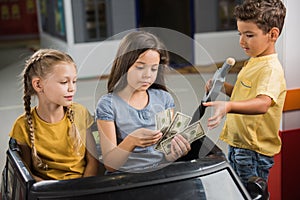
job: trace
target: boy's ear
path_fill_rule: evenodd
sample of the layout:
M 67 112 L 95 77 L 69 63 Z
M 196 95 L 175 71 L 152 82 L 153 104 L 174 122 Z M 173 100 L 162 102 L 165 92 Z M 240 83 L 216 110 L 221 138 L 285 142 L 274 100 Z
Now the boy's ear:
M 270 39 L 276 41 L 280 34 L 280 32 L 278 28 L 277 27 L 273 27 L 269 32 Z
M 36 77 L 32 79 L 32 85 L 34 89 L 37 93 L 39 93 L 43 91 L 42 84 L 42 82 L 40 78 L 38 77 Z

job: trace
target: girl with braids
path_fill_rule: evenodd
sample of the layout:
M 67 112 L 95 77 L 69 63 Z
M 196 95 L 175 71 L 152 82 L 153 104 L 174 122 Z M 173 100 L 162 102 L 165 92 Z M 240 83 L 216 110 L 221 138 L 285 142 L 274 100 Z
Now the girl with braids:
M 94 120 L 86 108 L 79 104 L 71 102 L 76 91 L 76 86 L 77 72 L 75 64 L 70 56 L 57 50 L 49 49 L 41 49 L 33 54 L 27 61 L 23 71 L 24 101 L 25 114 L 21 115 L 15 122 L 11 132 L 10 136 L 15 139 L 20 146 L 21 150 L 21 157 L 31 170 L 33 175 L 37 181 L 48 179 L 66 179 L 77 178 L 85 176 L 92 176 L 97 174 L 98 165 L 98 161 L 95 157 L 95 142 L 92 136 L 90 128 Z M 37 105 L 31 108 L 31 96 L 37 96 Z
M 97 104 L 96 113 L 97 122 L 100 138 L 103 161 L 108 173 L 119 172 L 140 172 L 152 170 L 164 163 L 173 161 L 186 154 L 190 149 L 190 145 L 187 140 L 181 136 L 175 136 L 171 144 L 171 154 L 165 155 L 161 152 L 155 150 L 154 145 L 161 138 L 162 134 L 159 130 L 155 130 L 155 114 L 164 110 L 175 107 L 173 98 L 167 91 L 164 81 L 164 71 L 168 62 L 168 53 L 163 44 L 159 41 L 157 37 L 150 33 L 142 31 L 135 31 L 125 36 L 122 40 L 112 67 L 108 82 L 108 94 L 102 96 Z

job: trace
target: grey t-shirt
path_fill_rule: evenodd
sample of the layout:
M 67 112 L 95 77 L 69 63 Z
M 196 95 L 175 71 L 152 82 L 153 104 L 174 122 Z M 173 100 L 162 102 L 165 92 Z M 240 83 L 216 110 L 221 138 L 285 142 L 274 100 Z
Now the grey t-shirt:
M 140 128 L 155 129 L 155 114 L 164 110 L 175 107 L 174 100 L 171 95 L 171 94 L 163 90 L 157 89 L 148 89 L 147 92 L 148 92 L 149 100 L 148 105 L 144 108 L 140 110 L 135 109 L 126 102 L 115 93 L 109 93 L 102 96 L 99 100 L 97 104 L 96 111 L 96 119 L 114 121 L 116 126 L 117 139 L 119 143 L 129 134 L 135 130 Z M 118 171 L 133 172 L 139 172 L 150 171 L 154 168 L 165 161 L 164 154 L 154 149 L 154 146 L 151 146 L 143 148 L 141 147 L 136 147 L 129 157 L 127 161 Z

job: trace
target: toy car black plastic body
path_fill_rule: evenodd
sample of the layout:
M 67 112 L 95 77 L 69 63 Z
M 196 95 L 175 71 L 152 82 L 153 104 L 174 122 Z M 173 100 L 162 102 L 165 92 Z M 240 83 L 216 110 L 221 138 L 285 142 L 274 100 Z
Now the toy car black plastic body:
M 126 173 L 107 175 L 99 174 L 98 176 L 66 180 L 48 180 L 37 182 L 34 179 L 30 171 L 25 165 L 20 157 L 18 145 L 14 139 L 10 139 L 7 155 L 6 164 L 2 174 L 2 180 L 1 191 L 3 200 L 18 199 L 34 200 L 39 199 L 112 199 L 123 200 L 141 199 L 145 200 L 162 199 L 172 199 L 187 200 L 191 199 L 212 200 L 222 200 L 226 199 L 233 200 L 248 200 L 252 199 L 259 200 L 265 200 L 269 198 L 266 181 L 258 177 L 253 177 L 249 180 L 248 191 L 243 185 L 225 158 L 224 154 L 219 147 L 212 142 L 208 137 L 204 136 L 191 144 L 192 150 L 184 157 L 169 165 L 154 171 L 142 173 Z M 198 120 L 203 116 L 205 109 L 201 103 L 195 112 L 191 123 Z M 205 100 L 214 100 L 209 94 L 215 94 L 219 92 L 220 87 L 214 87 L 215 91 L 209 93 Z M 226 74 L 216 71 L 218 80 L 223 80 Z M 200 152 L 207 152 L 204 157 L 199 155 Z
M 120 200 L 125 199 L 152 199 L 226 199 L 235 200 L 247 199 L 266 199 L 265 191 L 261 189 L 265 182 L 255 183 L 256 179 L 252 184 L 252 195 L 250 195 L 230 166 L 219 148 L 215 146 L 206 157 L 195 159 L 175 162 L 165 167 L 155 171 L 142 173 L 126 173 L 110 175 L 102 175 L 90 177 L 66 180 L 48 180 L 37 182 L 33 178 L 31 173 L 24 164 L 19 154 L 19 150 L 15 141 L 11 138 L 7 155 L 6 165 L 2 174 L 2 180 L 1 191 L 3 200 L 12 199 L 96 199 L 116 199 Z M 207 137 L 202 140 L 204 148 L 210 147 L 210 141 Z

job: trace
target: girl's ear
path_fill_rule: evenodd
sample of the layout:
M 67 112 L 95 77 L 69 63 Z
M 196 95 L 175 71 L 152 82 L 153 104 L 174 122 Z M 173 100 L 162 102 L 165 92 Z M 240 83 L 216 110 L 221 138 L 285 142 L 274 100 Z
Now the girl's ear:
M 36 77 L 32 79 L 32 85 L 34 89 L 37 93 L 39 93 L 43 91 L 42 82 L 42 80 L 38 77 Z
M 280 34 L 280 32 L 278 28 L 277 27 L 273 27 L 269 32 L 270 38 L 271 40 L 276 41 L 278 38 Z

